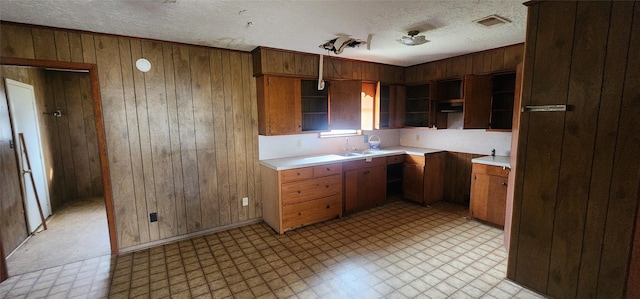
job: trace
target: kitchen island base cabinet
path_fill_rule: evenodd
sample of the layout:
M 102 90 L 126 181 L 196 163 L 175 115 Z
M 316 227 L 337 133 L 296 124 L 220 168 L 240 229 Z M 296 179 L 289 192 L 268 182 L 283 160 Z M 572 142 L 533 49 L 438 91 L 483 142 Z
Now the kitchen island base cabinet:
M 379 158 L 374 158 L 369 162 L 361 160 L 343 163 L 344 177 L 344 213 L 350 213 L 355 212 L 371 208 L 384 203 L 386 196 L 386 166 L 387 160 L 384 156 Z
M 497 166 L 474 163 L 472 167 L 472 177 L 470 207 L 470 217 L 476 219 L 503 227 L 505 223 L 505 215 L 507 191 L 507 184 L 509 169 Z
M 263 220 L 277 232 L 281 234 L 288 230 L 342 216 L 342 167 L 341 163 L 277 171 L 261 165 L 263 204 Z

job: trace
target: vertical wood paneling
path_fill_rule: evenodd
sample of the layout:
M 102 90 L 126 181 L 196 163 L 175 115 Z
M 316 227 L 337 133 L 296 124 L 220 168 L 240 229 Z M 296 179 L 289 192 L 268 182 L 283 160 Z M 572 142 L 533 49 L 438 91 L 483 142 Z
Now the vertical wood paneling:
M 68 118 L 67 125 L 70 150 L 70 157 L 68 165 L 72 167 L 71 182 L 75 188 L 76 198 L 86 198 L 92 196 L 91 177 L 91 170 L 89 166 L 89 157 L 87 149 L 87 145 L 86 134 L 84 130 L 84 120 L 82 103 L 84 98 L 81 92 L 80 81 L 78 77 L 73 74 L 60 74 L 63 78 L 65 98 L 66 102 L 66 113 L 60 119 Z
M 227 144 L 227 136 L 226 121 L 224 113 L 225 111 L 225 79 L 223 75 L 222 56 L 222 51 L 215 49 L 210 51 L 210 67 L 213 71 L 211 76 L 212 82 L 213 109 L 216 114 L 214 121 L 214 133 L 216 137 L 215 141 L 216 167 L 218 182 L 217 199 L 219 203 L 218 217 L 220 224 L 227 224 L 231 222 L 229 205 L 230 197 L 229 165 L 227 159 L 228 155 Z
M 128 143 L 128 135 L 125 102 L 123 95 L 123 81 L 120 64 L 116 63 L 120 58 L 118 39 L 111 37 L 96 35 L 95 44 L 95 56 L 99 70 L 99 79 L 105 126 L 110 172 L 113 184 L 113 195 L 114 213 L 117 217 L 116 222 L 119 246 L 126 247 L 140 244 L 140 231 L 137 224 L 138 218 L 136 214 L 135 195 L 131 170 L 131 161 Z
M 248 161 L 253 164 L 253 169 L 248 173 L 253 173 L 253 181 L 251 180 L 251 176 L 249 176 L 248 184 L 253 187 L 253 198 L 250 198 L 250 218 L 253 219 L 262 217 L 262 213 L 261 174 L 259 160 L 259 142 L 258 137 L 255 133 L 258 129 L 258 109 L 251 99 L 256 99 L 257 97 L 256 80 L 249 79 L 249 93 L 245 95 L 245 105 L 249 105 L 251 108 L 250 130 L 247 126 L 246 134 L 251 141 L 251 143 L 247 145 L 252 147 L 252 156 L 248 156 Z M 253 74 L 252 65 L 250 62 L 251 57 L 249 55 L 245 55 L 243 65 L 245 73 L 245 81 L 248 77 L 252 72 Z M 317 71 L 317 62 L 316 65 L 316 73 Z
M 174 236 L 186 233 L 186 224 L 180 219 L 185 219 L 184 200 L 184 188 L 182 174 L 182 168 L 180 144 L 180 136 L 178 114 L 178 106 L 175 88 L 175 72 L 173 64 L 173 46 L 167 43 L 163 43 L 162 48 L 163 65 L 164 69 L 166 98 L 168 122 L 168 132 L 170 136 L 170 142 L 169 151 L 173 184 L 174 202 L 165 203 L 172 206 L 163 213 L 164 223 L 161 227 L 161 236 Z M 173 214 L 170 217 L 169 213 Z
M 72 93 L 70 88 L 74 88 L 65 84 L 66 78 L 63 76 L 53 76 L 52 81 L 51 79 L 54 103 L 54 106 L 62 111 L 65 111 L 65 116 L 57 119 L 55 123 L 56 127 L 58 144 L 57 147 L 59 148 L 61 161 L 62 171 L 65 185 L 62 202 L 66 198 L 70 198 L 74 199 L 78 198 L 78 190 L 75 181 L 75 175 L 74 158 L 71 143 L 71 132 L 69 124 L 69 116 L 67 112 L 70 110 L 68 106 L 66 91 L 68 88 L 71 95 Z
M 154 108 L 148 104 L 145 75 L 133 67 L 132 72 L 135 95 L 135 107 L 137 115 L 137 131 L 139 140 L 140 156 L 142 165 L 141 169 L 144 183 L 144 192 L 145 206 L 146 210 L 139 206 L 139 221 L 147 220 L 149 213 L 157 212 L 157 205 L 156 188 L 160 186 L 155 186 L 154 177 L 154 169 L 151 139 L 150 115 L 153 115 L 153 110 L 150 114 L 149 110 Z M 134 64 L 139 57 L 143 57 L 142 50 L 142 41 L 130 38 L 131 60 Z M 149 236 L 150 241 L 159 240 L 159 233 L 158 222 L 148 222 Z M 131 150 L 136 152 L 136 149 Z
M 592 168 L 593 152 L 597 122 L 593 121 L 598 115 L 600 93 L 609 20 L 610 2 L 587 2 L 578 4 L 576 16 L 576 20 L 569 87 L 566 103 L 576 108 L 565 116 L 564 133 L 562 144 L 562 163 L 560 168 L 550 262 L 548 294 L 558 298 L 569 298 L 575 296 L 577 290 L 580 255 L 582 248 L 582 241 L 591 173 L 583 171 Z
M 248 219 L 248 207 L 242 205 L 241 198 L 247 195 L 247 165 L 246 161 L 247 153 L 246 149 L 247 145 L 245 135 L 244 137 L 245 125 L 244 120 L 245 114 L 243 102 L 244 97 L 243 92 L 242 63 L 241 54 L 237 52 L 230 52 L 230 59 L 231 65 L 240 66 L 231 69 L 231 79 L 232 85 L 231 96 L 233 103 L 233 112 L 234 130 L 235 158 L 236 156 L 235 164 L 237 179 L 236 191 L 237 197 L 230 203 L 238 208 L 238 220 L 240 221 Z
M 69 42 L 68 46 L 70 53 L 70 61 L 75 62 L 84 62 L 83 53 L 82 42 L 80 33 L 75 32 L 71 32 L 69 33 L 68 34 L 68 42 Z
M 215 152 L 215 138 L 213 128 L 213 119 L 211 77 L 209 54 L 207 49 L 194 47 L 190 49 L 192 87 L 195 131 L 195 135 L 197 158 L 199 164 L 205 161 L 211 165 L 215 165 L 216 161 Z M 217 181 L 216 167 L 198 167 L 198 173 L 200 196 L 201 222 L 195 229 L 209 228 L 216 226 L 219 222 L 218 203 L 216 199 Z
M 449 152 L 446 157 L 444 176 L 444 198 L 446 201 L 455 202 L 461 204 L 468 204 L 470 196 L 471 176 L 472 165 L 471 160 L 482 155 L 465 153 Z
M 537 179 L 525 179 L 522 189 L 522 210 L 527 212 L 522 214 L 521 223 L 538 223 L 536 227 L 522 227 L 520 231 L 518 255 L 518 268 L 527 271 L 516 271 L 517 280 L 526 281 L 531 288 L 538 290 L 546 290 L 548 284 L 549 262 L 539 262 L 550 260 L 554 213 L 556 206 L 556 196 L 558 188 L 558 177 L 562 139 L 562 134 L 555 134 L 551 132 L 563 132 L 565 113 L 561 113 L 531 114 L 526 122 L 521 124 L 529 130 L 527 143 L 539 145 L 528 149 L 525 155 L 525 174 Z M 534 81 L 545 88 L 537 89 L 537 96 L 530 99 L 522 105 L 541 105 L 565 103 L 568 86 L 572 46 L 570 42 L 573 34 L 576 4 L 571 2 L 556 2 L 540 8 L 540 14 L 549 17 L 538 25 L 538 31 L 549 33 L 537 37 L 535 57 L 554 57 L 553 63 L 545 60 L 536 60 L 533 66 Z M 550 14 L 551 10 L 558 12 Z
M 175 194 L 171 154 L 171 138 L 169 126 L 169 119 L 165 80 L 165 71 L 163 61 L 163 46 L 161 42 L 142 41 L 142 55 L 152 63 L 152 69 L 144 75 L 145 85 L 145 93 L 147 100 L 150 144 L 153 169 L 153 182 L 155 189 L 156 207 L 153 211 L 158 213 L 157 229 L 160 239 L 175 236 Z
M 292 75 L 296 73 L 296 65 L 295 54 L 292 52 L 286 51 L 288 52 L 282 52 L 282 67 L 283 73 Z
M 634 6 L 631 33 L 628 45 L 629 49 L 619 120 L 618 129 L 611 181 L 610 197 L 604 234 L 602 256 L 600 263 L 600 270 L 597 297 L 623 297 L 626 284 L 633 234 L 633 229 L 640 229 L 634 226 L 638 202 L 638 185 L 640 181 L 640 161 L 637 157 L 640 152 L 640 120 L 638 116 L 640 112 L 640 59 L 637 54 L 640 47 L 640 5 L 634 0 Z
M 224 113 L 226 132 L 227 132 L 226 137 L 228 172 L 230 197 L 224 208 L 228 207 L 228 211 L 222 211 L 220 213 L 226 212 L 230 223 L 238 221 L 238 194 L 235 193 L 237 189 L 236 157 L 235 138 L 234 140 L 235 128 L 235 122 L 233 116 L 233 99 L 230 95 L 233 87 L 230 56 L 230 52 L 223 52 L 221 56 L 223 81 L 225 94 Z
M 67 186 L 65 182 L 65 173 L 63 163 L 63 155 L 61 151 L 60 139 L 59 134 L 58 119 L 53 117 L 49 117 L 44 119 L 41 130 L 45 132 L 46 137 L 42 135 L 43 145 L 43 150 L 50 152 L 45 155 L 45 161 L 50 165 L 46 165 L 47 171 L 50 171 L 49 194 L 52 210 L 55 213 L 60 206 L 64 203 L 64 199 L 71 198 L 67 196 Z M 55 87 L 60 85 L 53 85 L 53 75 L 45 75 L 46 94 L 47 94 L 44 104 L 45 111 L 51 111 L 59 109 L 56 105 Z
M 94 35 L 90 34 L 86 34 L 82 33 L 80 37 L 81 37 L 83 60 L 86 63 L 97 63 L 97 62 L 96 55 L 97 57 L 96 43 L 94 40 Z
M 213 192 L 217 186 L 216 173 L 215 167 L 199 167 L 205 163 L 215 164 L 215 160 L 213 128 L 213 119 L 211 99 L 211 72 L 209 68 L 209 54 L 205 48 L 189 48 L 189 53 L 191 61 L 191 89 L 193 93 L 193 117 L 195 128 L 195 136 L 197 160 L 199 166 L 197 171 L 200 193 L 200 197 L 198 201 L 194 201 L 194 204 L 199 204 L 200 216 L 194 215 L 194 219 L 198 219 L 193 224 L 189 231 L 197 231 L 203 228 L 210 227 L 210 223 L 215 220 L 213 213 L 217 207 L 214 201 L 215 193 Z
M 243 108 L 244 131 L 242 132 L 244 135 L 245 153 L 245 162 L 246 166 L 245 175 L 245 181 L 246 191 L 245 196 L 249 197 L 249 205 L 244 208 L 245 216 L 245 220 L 252 219 L 255 217 L 256 188 L 255 183 L 248 174 L 253 173 L 260 170 L 255 169 L 254 158 L 254 137 L 252 128 L 254 122 L 258 120 L 253 118 L 253 110 L 257 109 L 251 102 L 252 90 L 251 83 L 256 81 L 251 79 L 250 80 L 252 72 L 250 56 L 243 54 L 239 54 L 242 68 L 240 76 L 242 84 L 240 91 L 242 91 L 242 97 L 241 101 Z
M 597 127 L 591 180 L 587 208 L 585 218 L 585 226 L 579 276 L 577 298 L 596 297 L 598 282 L 598 275 L 600 264 L 593 261 L 599 261 L 601 257 L 608 202 L 610 198 L 610 183 L 602 183 L 611 181 L 616 140 L 616 132 L 618 128 L 619 117 L 626 67 L 628 48 L 617 46 L 628 42 L 631 29 L 633 6 L 632 2 L 613 2 L 611 9 L 611 21 L 607 28 L 616 28 L 616 30 L 609 30 L 603 76 L 600 107 L 597 119 Z
M 491 55 L 491 71 L 494 72 L 502 70 L 504 67 L 504 58 L 505 48 L 499 48 L 490 51 Z
M 49 60 L 56 60 L 56 47 L 54 35 L 53 30 L 49 29 L 39 28 L 32 28 L 33 42 L 34 43 L 35 57 L 36 59 Z
M 135 208 L 132 212 L 136 214 L 135 221 L 135 226 L 139 233 L 137 242 L 145 243 L 150 241 L 149 230 L 149 225 L 147 219 L 147 208 L 145 198 L 145 185 L 141 149 L 138 128 L 138 117 L 136 105 L 136 97 L 134 80 L 133 75 L 133 62 L 131 52 L 131 44 L 129 38 L 118 38 L 121 68 L 122 84 L 122 94 L 124 99 L 124 103 L 128 140 L 127 148 L 131 165 L 131 178 L 133 186 L 133 196 L 128 199 Z
M 56 48 L 56 54 L 57 60 L 64 61 L 71 61 L 71 55 L 69 45 L 69 37 L 67 32 L 61 31 L 54 31 L 54 37 Z
M 176 100 L 178 104 L 178 115 L 180 135 L 181 155 L 184 199 L 183 208 L 177 209 L 178 213 L 178 224 L 180 231 L 190 232 L 194 231 L 197 223 L 200 223 L 201 217 L 200 206 L 198 202 L 199 196 L 198 166 L 196 157 L 195 126 L 193 118 L 193 102 L 191 88 L 191 66 L 189 54 L 189 46 L 175 45 L 173 48 L 174 66 L 176 85 Z M 184 218 L 179 213 L 184 210 Z M 182 204 L 178 201 L 177 205 Z
M 34 59 L 35 57 L 33 41 L 33 37 L 31 32 L 31 28 L 22 26 L 5 24 L 0 24 L 0 30 L 3 32 L 0 35 L 0 48 L 1 46 L 0 54 L 4 57 L 16 57 Z
M 91 181 L 91 188 L 92 192 L 90 196 L 100 196 L 104 195 L 104 189 L 100 163 L 95 117 L 93 98 L 91 87 L 90 77 L 87 73 L 78 77 L 82 99 L 83 129 L 86 142 L 86 149 L 89 161 L 89 169 Z

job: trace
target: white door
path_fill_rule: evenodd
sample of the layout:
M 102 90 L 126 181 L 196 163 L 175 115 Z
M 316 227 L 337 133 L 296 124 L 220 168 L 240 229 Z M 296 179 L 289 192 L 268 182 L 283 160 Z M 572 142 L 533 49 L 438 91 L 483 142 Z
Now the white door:
M 40 136 L 40 129 L 33 86 L 9 79 L 5 79 L 10 112 L 12 117 L 13 122 L 14 144 L 19 153 L 20 161 L 20 169 L 24 170 L 28 169 L 25 153 L 18 136 L 21 132 L 24 136 L 25 143 L 28 151 L 31 168 L 45 219 L 52 214 L 51 213 L 48 190 L 48 183 L 45 168 Z M 27 220 L 29 232 L 34 232 L 42 223 L 38 209 L 36 198 L 29 174 L 25 173 L 21 177 L 22 186 L 25 196 L 25 204 L 27 215 Z

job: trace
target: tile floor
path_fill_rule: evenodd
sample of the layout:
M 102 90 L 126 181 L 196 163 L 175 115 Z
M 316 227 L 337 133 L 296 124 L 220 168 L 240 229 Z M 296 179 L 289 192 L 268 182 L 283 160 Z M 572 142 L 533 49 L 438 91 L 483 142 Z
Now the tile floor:
M 264 224 L 257 224 L 114 257 L 105 256 L 12 277 L 0 284 L 0 297 L 5 298 L 216 298 L 527 298 L 541 298 L 540 296 L 504 279 L 506 264 L 506 254 L 502 244 L 502 230 L 465 219 L 466 209 L 452 204 L 442 203 L 426 208 L 404 202 L 396 202 L 347 217 L 302 228 L 279 236 Z

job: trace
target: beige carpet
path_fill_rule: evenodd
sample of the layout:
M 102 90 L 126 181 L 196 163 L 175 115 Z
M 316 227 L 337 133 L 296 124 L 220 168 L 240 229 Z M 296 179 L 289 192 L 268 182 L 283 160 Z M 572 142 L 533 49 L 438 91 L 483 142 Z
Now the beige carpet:
M 48 229 L 44 232 L 41 228 L 32 236 L 7 259 L 8 272 L 11 276 L 71 263 L 110 254 L 109 238 L 104 199 L 100 197 L 74 202 L 67 204 L 47 220 Z

